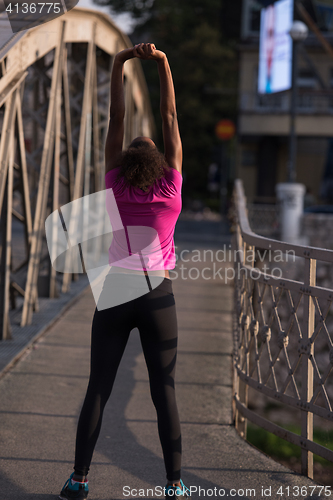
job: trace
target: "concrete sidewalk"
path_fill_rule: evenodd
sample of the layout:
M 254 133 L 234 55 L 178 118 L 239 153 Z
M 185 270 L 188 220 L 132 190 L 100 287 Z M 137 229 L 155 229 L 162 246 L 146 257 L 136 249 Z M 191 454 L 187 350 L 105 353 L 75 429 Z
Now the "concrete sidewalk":
M 217 250 L 213 243 L 193 244 L 187 241 L 177 244 L 178 254 L 184 249 L 197 251 L 184 253 L 188 268 L 197 268 L 200 276 L 195 280 L 196 271 L 173 280 L 173 284 L 177 307 L 179 328 L 179 349 L 176 381 L 178 406 L 182 425 L 183 445 L 183 480 L 187 486 L 202 487 L 201 498 L 205 493 L 215 498 L 231 496 L 235 498 L 282 498 L 275 493 L 281 485 L 286 496 L 286 487 L 317 485 L 314 482 L 296 474 L 273 461 L 243 441 L 237 434 L 232 424 L 231 408 L 232 392 L 231 362 L 232 344 L 231 324 L 232 288 L 219 278 L 203 279 L 202 268 L 207 267 L 205 276 L 213 276 L 212 262 L 192 261 L 193 257 L 203 256 L 203 249 Z M 87 289 L 78 300 L 0 381 L 1 420 L 0 429 L 0 500 L 55 500 L 73 467 L 76 426 L 89 377 L 90 335 L 91 322 L 95 306 L 91 291 Z M 138 498 L 162 498 L 146 489 L 165 484 L 165 473 L 157 431 L 155 410 L 150 399 L 147 372 L 137 331 L 133 330 L 120 367 L 112 395 L 106 407 L 101 433 L 94 455 L 89 475 L 90 500 L 103 500 L 136 498 L 135 494 L 124 496 L 123 486 L 144 490 Z M 271 487 L 271 494 L 262 495 L 262 489 Z M 324 497 L 312 493 L 311 499 Z M 216 262 L 218 269 L 227 265 Z M 216 488 L 212 495 L 207 490 Z M 198 492 L 191 497 L 199 498 Z M 308 488 L 308 498 L 312 491 Z

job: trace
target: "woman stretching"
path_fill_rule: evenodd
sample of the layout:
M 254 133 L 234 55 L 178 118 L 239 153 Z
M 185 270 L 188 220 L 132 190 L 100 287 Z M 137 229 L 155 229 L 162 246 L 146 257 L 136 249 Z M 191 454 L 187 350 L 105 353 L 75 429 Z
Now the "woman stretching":
M 189 498 L 189 489 L 185 487 L 181 479 L 181 431 L 175 395 L 174 382 L 178 332 L 175 303 L 169 271 L 174 268 L 176 263 L 173 237 L 176 222 L 181 211 L 182 163 L 182 146 L 178 126 L 173 80 L 166 55 L 151 44 L 140 44 L 120 52 L 115 57 L 111 78 L 111 104 L 109 129 L 105 147 L 106 189 L 111 188 L 116 201 L 126 237 L 115 232 L 109 252 L 111 268 L 106 278 L 99 302 L 95 311 L 92 324 L 90 377 L 86 395 L 78 422 L 74 470 L 61 491 L 60 498 L 64 500 L 81 500 L 87 498 L 88 492 L 87 476 L 101 426 L 103 411 L 111 392 L 118 368 L 131 330 L 138 327 L 142 346 L 148 370 L 151 396 L 157 412 L 158 430 L 163 453 L 167 480 L 165 492 L 167 498 Z M 165 154 L 160 153 L 151 139 L 147 137 L 136 137 L 126 151 L 122 152 L 125 107 L 123 82 L 125 61 L 135 57 L 156 61 L 160 80 L 160 106 Z M 141 252 L 127 252 L 127 259 L 122 244 L 126 240 L 129 248 L 133 227 L 139 232 L 139 227 L 149 229 L 151 234 L 159 235 L 157 239 L 150 236 L 151 254 L 145 260 Z M 109 307 L 104 301 L 119 287 L 128 289 L 134 299 Z

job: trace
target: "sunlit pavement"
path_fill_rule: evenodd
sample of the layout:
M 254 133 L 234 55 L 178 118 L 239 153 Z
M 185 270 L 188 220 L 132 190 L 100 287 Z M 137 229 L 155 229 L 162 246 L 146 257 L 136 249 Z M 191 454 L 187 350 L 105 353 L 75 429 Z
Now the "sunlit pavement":
M 286 496 L 288 485 L 290 494 L 297 491 L 296 487 L 306 487 L 308 497 L 317 498 L 314 482 L 296 474 L 273 461 L 242 440 L 233 427 L 231 410 L 232 392 L 232 286 L 225 283 L 225 271 L 231 265 L 223 260 L 223 244 L 227 249 L 230 240 L 226 234 L 224 243 L 189 232 L 183 240 L 179 231 L 176 240 L 178 259 L 177 271 L 181 265 L 192 269 L 172 280 L 177 307 L 179 331 L 179 346 L 176 379 L 177 400 L 182 427 L 183 445 L 183 480 L 188 487 L 201 488 L 200 497 L 265 498 L 282 498 L 277 492 L 281 485 Z M 54 500 L 73 469 L 76 425 L 89 377 L 90 331 L 95 304 L 89 287 L 39 341 L 0 381 L 1 420 L 0 437 L 0 500 Z M 165 473 L 157 431 L 155 410 L 150 398 L 147 373 L 137 330 L 133 330 L 119 370 L 113 392 L 105 410 L 102 428 L 89 474 L 90 500 L 103 500 L 131 498 L 161 498 L 155 487 L 165 485 Z M 214 274 L 212 256 L 220 272 Z M 198 490 L 192 497 L 199 498 Z

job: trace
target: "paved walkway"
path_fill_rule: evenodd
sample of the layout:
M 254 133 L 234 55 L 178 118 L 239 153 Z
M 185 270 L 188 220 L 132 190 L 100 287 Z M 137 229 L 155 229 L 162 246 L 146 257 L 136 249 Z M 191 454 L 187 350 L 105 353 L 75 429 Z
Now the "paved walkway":
M 63 293 L 57 298 L 52 299 L 48 298 L 39 298 L 39 310 L 33 314 L 31 324 L 24 327 L 20 326 L 22 314 L 23 300 L 20 296 L 17 299 L 17 308 L 10 310 L 9 314 L 11 326 L 11 338 L 0 342 L 0 379 L 17 360 L 31 343 L 33 343 L 50 327 L 52 323 L 58 319 L 72 302 L 89 284 L 88 279 L 86 275 L 79 275 L 79 281 L 72 281 L 70 289 L 67 293 Z M 58 288 L 61 289 L 61 283 Z
M 242 440 L 237 434 L 232 424 L 231 407 L 232 392 L 231 361 L 232 344 L 231 329 L 232 288 L 219 277 L 207 279 L 202 278 L 202 268 L 207 267 L 205 277 L 213 276 L 213 262 L 197 262 L 205 249 L 217 250 L 220 246 L 214 246 L 212 242 L 199 244 L 191 243 L 189 236 L 184 243 L 177 242 L 178 256 L 183 249 L 194 251 L 183 253 L 183 265 L 199 269 L 199 279 L 193 279 L 197 272 L 191 271 L 192 278 L 175 279 L 173 283 L 177 305 L 179 328 L 179 349 L 177 373 L 177 396 L 183 436 L 183 480 L 189 486 L 201 488 L 214 498 L 226 497 L 241 498 L 282 498 L 275 493 L 279 487 L 306 486 L 317 484 L 294 473 L 273 461 Z M 87 289 L 76 302 L 0 381 L 0 500 L 54 500 L 72 470 L 77 419 L 83 401 L 89 374 L 90 327 L 95 305 L 90 289 Z M 165 475 L 157 431 L 155 411 L 150 399 L 147 374 L 137 330 L 133 331 L 119 370 L 114 389 L 105 411 L 102 429 L 89 475 L 91 500 L 105 500 L 136 498 L 135 493 L 127 497 L 123 493 L 123 486 L 145 490 L 139 498 L 162 498 L 146 489 L 165 484 Z M 219 268 L 225 268 L 227 264 L 215 262 Z M 262 495 L 262 487 L 266 489 L 266 495 Z M 200 498 L 195 492 L 192 498 Z

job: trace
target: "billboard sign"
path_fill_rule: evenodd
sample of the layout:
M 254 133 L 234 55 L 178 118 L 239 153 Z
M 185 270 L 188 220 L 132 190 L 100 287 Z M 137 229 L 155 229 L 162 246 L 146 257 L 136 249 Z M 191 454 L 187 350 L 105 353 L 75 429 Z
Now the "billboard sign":
M 259 59 L 258 92 L 264 94 L 278 92 L 290 89 L 292 80 L 292 40 L 289 31 L 293 22 L 293 0 L 280 0 L 261 10 Z

